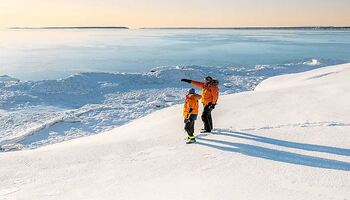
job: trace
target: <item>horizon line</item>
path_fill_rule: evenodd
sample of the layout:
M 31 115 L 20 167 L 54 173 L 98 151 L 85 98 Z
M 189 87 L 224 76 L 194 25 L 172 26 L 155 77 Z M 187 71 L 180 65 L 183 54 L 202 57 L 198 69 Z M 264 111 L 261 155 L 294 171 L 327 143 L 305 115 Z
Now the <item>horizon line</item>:
M 227 27 L 180 27 L 182 26 L 176 27 L 141 27 L 138 29 L 350 29 L 350 26 L 247 26 Z
M 196 26 L 177 26 L 171 27 L 173 26 L 163 27 L 138 27 L 132 28 L 125 26 L 43 26 L 35 27 L 17 26 L 13 26 L 11 27 L 7 27 L 7 29 L 239 29 L 292 29 L 350 29 L 350 26 L 234 26 L 230 27 L 230 26 L 208 27 L 202 26 L 204 27 Z
M 6 29 L 129 29 L 129 27 L 123 26 L 49 26 L 31 27 L 27 27 L 15 26 L 13 27 L 9 27 Z

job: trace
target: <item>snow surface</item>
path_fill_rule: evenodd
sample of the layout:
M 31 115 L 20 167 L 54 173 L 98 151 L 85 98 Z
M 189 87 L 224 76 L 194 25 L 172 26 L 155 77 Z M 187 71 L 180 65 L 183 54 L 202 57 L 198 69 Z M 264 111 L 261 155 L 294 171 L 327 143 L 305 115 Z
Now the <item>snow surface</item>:
M 312 60 L 304 62 L 303 64 L 313 66 L 322 64 L 316 59 L 312 59 Z
M 210 75 L 220 80 L 222 94 L 230 94 L 254 89 L 256 85 L 266 78 L 277 75 L 314 69 L 323 65 L 309 66 L 302 62 L 279 65 L 259 65 L 252 69 L 241 67 L 214 67 L 186 66 L 164 67 L 156 68 L 147 73 L 121 73 L 117 74 L 105 73 L 83 73 L 74 75 L 64 79 L 36 81 L 22 81 L 6 76 L 0 79 L 0 149 L 4 151 L 33 148 L 64 141 L 83 136 L 91 135 L 107 131 L 153 112 L 162 108 L 181 103 L 185 92 L 190 86 L 179 81 L 183 77 L 199 80 L 206 76 Z
M 221 96 L 217 107 L 213 112 L 215 133 L 207 136 L 200 135 L 196 144 L 185 145 L 181 104 L 162 109 L 122 126 L 101 134 L 68 141 L 31 150 L 0 153 L 0 199 L 171 199 L 229 199 L 252 200 L 260 199 L 279 200 L 313 199 L 318 200 L 342 200 L 350 198 L 350 133 L 350 64 L 346 64 L 317 69 L 303 73 L 279 76 L 265 80 L 253 91 Z M 198 119 L 195 127 L 198 132 L 202 124 Z

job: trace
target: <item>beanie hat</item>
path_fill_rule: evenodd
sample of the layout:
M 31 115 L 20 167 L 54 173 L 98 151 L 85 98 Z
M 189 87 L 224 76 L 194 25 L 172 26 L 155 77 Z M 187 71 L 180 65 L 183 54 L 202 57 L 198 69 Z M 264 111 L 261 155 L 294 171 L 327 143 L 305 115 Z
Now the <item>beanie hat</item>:
M 189 89 L 188 93 L 191 94 L 195 94 L 195 90 L 196 89 L 192 88 L 190 89 Z

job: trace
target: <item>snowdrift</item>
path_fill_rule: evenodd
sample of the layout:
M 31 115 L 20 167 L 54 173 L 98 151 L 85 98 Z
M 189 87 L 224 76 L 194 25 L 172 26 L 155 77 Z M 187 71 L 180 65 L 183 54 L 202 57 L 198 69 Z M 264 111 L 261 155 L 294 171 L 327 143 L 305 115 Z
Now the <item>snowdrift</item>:
M 215 133 L 205 136 L 200 134 L 196 144 L 186 145 L 183 139 L 185 137 L 181 115 L 182 105 L 175 105 L 152 113 L 123 126 L 101 134 L 77 139 L 32 150 L 0 153 L 0 198 L 7 199 L 183 199 L 277 199 L 291 200 L 302 199 L 347 199 L 350 195 L 350 133 L 350 63 L 322 68 L 298 74 L 284 75 L 268 79 L 259 84 L 254 91 L 222 96 L 214 113 Z M 196 132 L 202 127 L 200 120 L 196 120 Z

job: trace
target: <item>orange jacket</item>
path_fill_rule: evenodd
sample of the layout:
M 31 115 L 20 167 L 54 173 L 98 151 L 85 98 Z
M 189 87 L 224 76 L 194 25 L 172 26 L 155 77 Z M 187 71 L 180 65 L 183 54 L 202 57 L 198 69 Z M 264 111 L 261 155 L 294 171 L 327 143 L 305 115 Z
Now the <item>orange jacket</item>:
M 200 95 L 196 94 L 187 94 L 186 97 L 183 109 L 183 115 L 185 119 L 187 119 L 189 118 L 191 114 L 198 114 L 198 110 L 199 104 L 198 106 L 198 101 L 201 97 Z M 193 110 L 190 112 L 191 108 Z
M 219 89 L 218 87 L 211 84 L 207 85 L 203 84 L 205 83 L 195 81 L 191 81 L 191 84 L 197 87 L 202 88 L 202 98 L 201 102 L 205 105 L 208 105 L 209 103 L 216 104 L 218 99 L 219 93 Z

